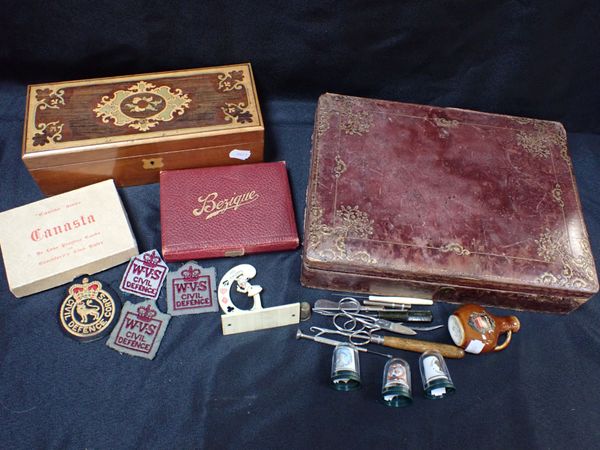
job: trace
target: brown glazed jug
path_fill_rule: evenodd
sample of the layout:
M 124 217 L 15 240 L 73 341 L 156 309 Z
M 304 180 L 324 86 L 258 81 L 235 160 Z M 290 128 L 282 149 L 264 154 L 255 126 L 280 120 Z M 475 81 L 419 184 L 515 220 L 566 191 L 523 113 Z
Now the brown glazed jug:
M 461 347 L 467 352 L 476 354 L 503 350 L 509 345 L 513 332 L 518 332 L 520 328 L 520 323 L 517 317 L 513 316 L 495 316 L 486 311 L 483 307 L 471 304 L 467 304 L 460 307 L 448 318 L 448 329 L 452 339 L 457 346 Z M 502 334 L 506 334 L 505 340 L 502 344 L 498 345 L 498 340 Z

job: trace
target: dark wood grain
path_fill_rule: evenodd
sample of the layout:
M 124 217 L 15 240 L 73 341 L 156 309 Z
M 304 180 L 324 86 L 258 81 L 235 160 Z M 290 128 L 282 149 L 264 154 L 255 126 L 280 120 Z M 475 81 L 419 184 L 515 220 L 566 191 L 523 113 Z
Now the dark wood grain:
M 258 162 L 263 160 L 264 130 L 250 65 L 243 65 L 150 74 L 29 86 L 22 153 L 23 161 L 44 193 L 52 195 L 112 177 L 119 186 L 124 186 L 157 182 L 159 170 L 164 170 Z M 247 160 L 232 159 L 229 154 L 233 149 L 249 150 L 251 154 Z

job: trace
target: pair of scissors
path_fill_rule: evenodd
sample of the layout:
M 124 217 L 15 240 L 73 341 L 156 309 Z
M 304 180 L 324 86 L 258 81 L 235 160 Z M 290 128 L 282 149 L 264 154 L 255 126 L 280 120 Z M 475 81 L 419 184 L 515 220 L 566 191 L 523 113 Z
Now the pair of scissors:
M 336 311 L 315 311 L 322 315 L 328 316 L 332 316 L 334 325 L 337 330 L 351 332 L 368 329 L 372 331 L 384 330 L 399 334 L 412 335 L 416 334 L 415 330 L 422 331 L 430 331 L 442 327 L 443 325 L 428 327 L 416 327 L 412 328 L 399 323 L 377 318 L 364 314 L 359 314 L 362 306 L 359 301 L 351 297 L 343 297 L 339 303 L 339 309 Z M 345 322 L 340 321 L 345 318 Z
M 336 329 L 349 332 L 367 330 L 374 331 L 383 330 L 401 334 L 414 335 L 417 333 L 412 329 L 399 323 L 389 321 L 384 319 L 380 319 L 359 313 L 360 308 L 360 304 L 356 299 L 350 298 L 340 300 L 340 311 L 333 316 L 333 323 Z

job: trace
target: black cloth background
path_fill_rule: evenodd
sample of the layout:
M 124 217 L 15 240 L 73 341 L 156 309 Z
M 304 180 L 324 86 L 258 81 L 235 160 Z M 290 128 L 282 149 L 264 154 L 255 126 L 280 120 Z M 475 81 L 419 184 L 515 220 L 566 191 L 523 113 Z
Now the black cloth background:
M 592 1 L 437 1 L 171 2 L 141 1 L 3 1 L 0 42 L 0 211 L 43 198 L 20 160 L 26 84 L 236 63 L 252 61 L 266 124 L 266 160 L 287 160 L 298 227 L 302 230 L 313 116 L 317 98 L 324 91 L 401 101 L 458 107 L 562 121 L 568 130 L 569 145 L 594 255 L 600 255 L 600 112 L 600 45 L 600 4 Z M 505 352 L 446 361 L 458 391 L 452 397 L 434 402 L 423 398 L 416 354 L 395 351 L 411 364 L 414 404 L 404 409 L 387 408 L 379 400 L 384 359 L 369 355 L 361 356 L 363 389 L 349 393 L 336 392 L 328 386 L 332 348 L 294 339 L 295 326 L 223 338 L 217 313 L 173 318 L 154 362 L 120 355 L 100 342 L 80 345 L 61 334 L 55 317 L 66 286 L 18 300 L 11 295 L 3 272 L 0 278 L 0 445 L 4 448 L 496 448 L 594 448 L 600 446 L 598 375 L 600 371 L 600 307 L 596 298 L 568 316 L 519 313 L 522 329 Z M 255 282 L 264 286 L 263 305 L 270 306 L 332 295 L 299 286 L 300 250 L 202 262 L 216 267 L 219 275 L 242 261 L 257 266 Z M 141 251 L 160 247 L 158 184 L 120 189 Z M 124 270 L 123 265 L 98 275 L 116 288 Z M 441 322 L 456 306 L 438 303 L 433 310 Z M 450 342 L 444 329 L 427 337 Z M 158 305 L 165 311 L 164 290 Z M 317 317 L 311 323 L 326 323 Z

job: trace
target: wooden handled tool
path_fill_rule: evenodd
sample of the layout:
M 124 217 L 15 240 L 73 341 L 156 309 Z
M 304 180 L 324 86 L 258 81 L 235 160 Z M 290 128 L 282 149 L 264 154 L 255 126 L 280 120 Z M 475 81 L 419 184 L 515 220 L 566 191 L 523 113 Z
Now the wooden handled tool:
M 398 349 L 422 353 L 428 350 L 435 350 L 447 358 L 463 358 L 465 353 L 463 349 L 453 345 L 427 341 L 406 338 L 375 335 L 371 335 L 371 342 L 377 344 Z

